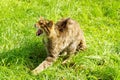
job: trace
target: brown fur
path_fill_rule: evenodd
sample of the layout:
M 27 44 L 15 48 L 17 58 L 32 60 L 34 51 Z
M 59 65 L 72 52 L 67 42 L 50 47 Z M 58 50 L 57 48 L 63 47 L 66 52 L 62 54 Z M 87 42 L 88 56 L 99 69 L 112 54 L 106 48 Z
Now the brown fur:
M 35 25 L 37 27 L 41 29 L 45 32 L 47 39 L 47 47 L 48 55 L 46 59 L 36 68 L 32 71 L 34 75 L 35 74 L 36 75 L 51 65 L 52 65 L 53 62 L 57 59 L 60 54 L 60 53 L 67 52 L 67 55 L 70 55 L 75 53 L 76 51 L 83 50 L 86 48 L 86 44 L 85 39 L 83 33 L 83 32 L 80 28 L 79 24 L 75 21 L 69 18 L 62 19 L 55 24 L 51 21 L 47 20 L 41 18 Z

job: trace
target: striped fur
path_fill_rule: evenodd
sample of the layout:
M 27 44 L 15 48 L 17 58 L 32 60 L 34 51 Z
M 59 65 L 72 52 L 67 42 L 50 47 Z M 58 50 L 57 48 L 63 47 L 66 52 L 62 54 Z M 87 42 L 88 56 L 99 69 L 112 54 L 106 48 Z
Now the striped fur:
M 79 24 L 77 22 L 70 18 L 64 18 L 66 19 L 62 19 L 56 23 L 54 23 L 51 21 L 43 19 L 41 19 L 34 25 L 37 27 L 40 29 L 41 29 L 45 32 L 47 39 L 47 47 L 48 55 L 46 59 L 36 68 L 32 71 L 34 75 L 35 74 L 36 75 L 51 65 L 52 65 L 53 62 L 57 59 L 60 54 L 60 53 L 67 52 L 67 55 L 70 55 L 75 53 L 76 51 L 83 50 L 86 48 L 86 44 L 85 39 L 83 33 L 83 32 L 80 28 Z

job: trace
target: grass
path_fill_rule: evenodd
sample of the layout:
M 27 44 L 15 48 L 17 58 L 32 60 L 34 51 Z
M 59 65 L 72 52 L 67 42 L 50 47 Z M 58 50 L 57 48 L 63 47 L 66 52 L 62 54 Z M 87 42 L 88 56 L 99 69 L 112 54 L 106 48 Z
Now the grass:
M 120 80 L 120 25 L 120 1 L 118 0 L 1 0 L 0 3 L 0 80 Z M 71 59 L 69 63 L 68 62 L 66 66 L 61 64 L 61 58 L 60 58 L 50 67 L 42 72 L 37 76 L 35 76 L 31 75 L 30 71 L 33 69 L 40 63 L 45 59 L 46 55 L 45 49 L 41 39 L 44 37 L 38 37 L 34 34 L 36 33 L 36 29 L 33 27 L 34 23 L 38 20 L 40 16 L 56 21 L 64 17 L 70 17 L 74 19 L 79 22 L 85 34 L 88 49 L 86 51 L 82 52 L 78 52 L 78 54 Z

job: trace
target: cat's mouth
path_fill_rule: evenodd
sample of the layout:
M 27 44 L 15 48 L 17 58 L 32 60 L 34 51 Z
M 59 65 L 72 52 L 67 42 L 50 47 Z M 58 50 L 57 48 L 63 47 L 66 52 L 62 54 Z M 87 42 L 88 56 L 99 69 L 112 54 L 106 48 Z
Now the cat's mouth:
M 38 29 L 36 33 L 37 36 L 39 36 L 44 32 L 40 29 Z

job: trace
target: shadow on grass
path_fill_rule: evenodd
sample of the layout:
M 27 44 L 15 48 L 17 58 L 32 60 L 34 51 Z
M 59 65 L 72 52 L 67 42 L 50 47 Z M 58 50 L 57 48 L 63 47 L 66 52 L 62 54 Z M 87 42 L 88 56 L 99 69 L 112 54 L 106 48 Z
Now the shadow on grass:
M 21 66 L 22 65 L 30 69 L 33 69 L 37 66 L 44 60 L 47 55 L 46 56 L 46 51 L 43 45 L 44 44 L 42 44 L 38 42 L 33 42 L 35 43 L 28 43 L 26 44 L 28 45 L 22 46 L 19 48 L 14 49 L 6 52 L 7 51 L 5 51 L 1 53 L 0 54 L 0 65 L 3 66 L 7 66 L 7 67 L 19 65 L 17 66 Z

